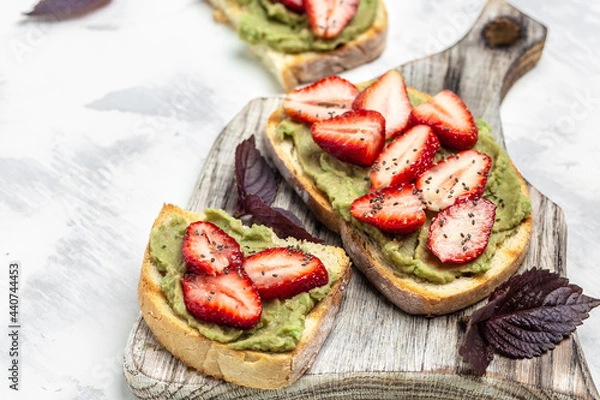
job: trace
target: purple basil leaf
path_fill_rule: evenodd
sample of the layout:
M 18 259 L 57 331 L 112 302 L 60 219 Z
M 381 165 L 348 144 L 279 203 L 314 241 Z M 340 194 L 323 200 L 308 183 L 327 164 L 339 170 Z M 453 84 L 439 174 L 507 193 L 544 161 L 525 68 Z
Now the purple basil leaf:
M 495 299 L 491 300 L 484 306 L 474 312 L 469 319 L 463 343 L 459 350 L 459 354 L 463 357 L 465 361 L 471 365 L 474 373 L 478 376 L 483 376 L 487 367 L 494 357 L 493 349 L 489 344 L 481 331 L 484 326 L 483 322 L 487 321 L 494 313 L 498 306 L 505 301 L 506 292 L 497 295 Z
M 250 194 L 259 196 L 268 207 L 274 200 L 277 193 L 277 178 L 264 158 L 256 148 L 254 134 L 251 137 L 243 141 L 236 147 L 235 156 L 235 175 L 238 192 L 238 206 L 237 213 L 243 213 L 244 209 L 245 197 Z
M 266 161 L 256 148 L 254 135 L 242 142 L 236 147 L 235 158 L 235 176 L 238 193 L 238 202 L 236 216 L 252 215 L 253 219 L 259 223 L 270 226 L 278 236 L 285 237 L 291 236 L 301 240 L 307 240 L 318 243 L 323 242 L 306 231 L 301 221 L 290 211 L 279 208 L 270 207 L 277 194 L 277 178 Z
M 546 274 L 550 280 L 533 287 L 526 285 L 520 289 L 534 291 L 528 298 L 531 303 L 511 309 L 504 307 L 501 314 L 492 316 L 486 323 L 488 335 L 487 339 L 496 352 L 512 358 L 529 358 L 540 355 L 546 351 L 551 349 L 563 339 L 569 336 L 589 315 L 589 311 L 600 304 L 600 300 L 583 295 L 580 287 L 568 283 L 568 281 L 557 274 Z M 557 282 L 562 282 L 563 286 L 555 287 Z
M 493 349 L 488 344 L 481 332 L 478 323 L 468 327 L 463 343 L 459 350 L 459 354 L 463 357 L 465 361 L 469 363 L 475 375 L 480 376 L 484 375 L 488 365 L 493 359 Z
M 301 240 L 306 240 L 318 243 L 323 241 L 314 237 L 304 229 L 301 223 L 297 224 L 299 221 L 296 217 L 290 218 L 288 211 L 282 212 L 282 210 L 272 208 L 263 201 L 258 195 L 252 194 L 248 194 L 245 198 L 245 209 L 247 213 L 252 214 L 258 223 L 270 226 L 278 236 L 285 238 L 291 236 Z
M 569 283 L 568 279 L 547 270 L 533 268 L 520 275 L 516 275 L 497 287 L 491 295 L 487 305 L 474 312 L 470 319 L 460 353 L 471 366 L 476 374 L 483 374 L 482 366 L 489 364 L 487 353 L 481 348 L 512 358 L 529 358 L 538 356 L 551 349 L 568 336 L 588 317 L 591 310 L 600 305 L 600 300 L 583 295 L 581 287 Z
M 507 292 L 505 297 L 506 301 L 503 305 L 499 306 L 496 314 L 502 314 L 506 312 L 513 312 L 525 309 L 530 308 L 530 304 L 536 304 L 544 300 L 547 294 L 562 286 L 568 285 L 568 279 L 561 277 L 557 274 L 544 269 L 539 269 L 533 268 L 513 277 L 497 287 L 495 291 L 490 295 L 490 299 L 494 299 L 497 293 Z
M 62 19 L 81 15 L 101 7 L 109 3 L 112 0 L 40 0 L 38 4 L 29 12 L 24 15 L 45 17 L 50 16 Z
M 492 319 L 483 325 L 483 331 L 486 338 L 495 352 L 506 356 L 510 358 L 530 358 L 538 356 L 546 351 L 551 349 L 566 336 L 554 329 L 562 330 L 560 326 L 546 326 L 542 328 L 534 321 L 524 322 L 527 317 L 515 317 L 510 315 L 505 318 Z M 539 330 L 545 328 L 549 331 Z
M 469 326 L 472 325 L 487 321 L 491 317 L 495 314 L 497 309 L 507 301 L 508 292 L 503 292 L 493 298 L 489 299 L 487 304 L 474 312 L 469 319 Z

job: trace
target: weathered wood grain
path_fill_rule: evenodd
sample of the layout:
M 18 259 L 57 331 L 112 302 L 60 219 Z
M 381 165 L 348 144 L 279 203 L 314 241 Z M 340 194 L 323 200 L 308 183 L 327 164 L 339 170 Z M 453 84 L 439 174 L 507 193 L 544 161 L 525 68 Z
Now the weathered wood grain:
M 129 388 L 141 399 L 297 399 L 310 398 L 517 399 L 594 399 L 598 397 L 576 335 L 562 342 L 551 352 L 533 360 L 511 360 L 496 356 L 484 378 L 474 378 L 457 353 L 464 330 L 458 321 L 461 316 L 470 314 L 479 304 L 451 315 L 432 318 L 408 315 L 400 311 L 374 290 L 361 274 L 355 273 L 331 333 L 310 369 L 291 387 L 275 391 L 264 391 L 245 388 L 204 377 L 186 367 L 158 344 L 141 318 L 134 325 L 125 351 L 124 370 Z M 476 117 L 481 117 L 491 124 L 498 142 L 504 144 L 499 115 L 499 106 L 504 95 L 517 78 L 534 66 L 540 56 L 545 38 L 545 28 L 502 1 L 489 2 L 471 31 L 456 45 L 446 51 L 399 67 L 409 85 L 431 93 L 447 88 L 456 91 L 466 102 Z M 263 147 L 261 135 L 267 116 L 281 103 L 278 97 L 252 100 L 228 125 L 214 144 L 187 207 L 194 210 L 217 206 L 231 212 L 235 207 L 237 194 L 233 178 L 235 146 L 242 140 L 255 133 L 259 149 Z M 530 187 L 534 216 L 534 229 L 530 250 L 521 269 L 539 266 L 566 274 L 566 227 L 562 211 L 534 188 Z M 330 244 L 340 245 L 340 239 L 321 226 L 310 214 L 299 197 L 286 184 L 282 184 L 275 203 L 294 212 L 306 225 L 309 230 Z M 487 24 L 498 16 L 509 18 L 521 27 L 521 38 L 510 47 L 492 47 L 483 40 L 482 31 Z

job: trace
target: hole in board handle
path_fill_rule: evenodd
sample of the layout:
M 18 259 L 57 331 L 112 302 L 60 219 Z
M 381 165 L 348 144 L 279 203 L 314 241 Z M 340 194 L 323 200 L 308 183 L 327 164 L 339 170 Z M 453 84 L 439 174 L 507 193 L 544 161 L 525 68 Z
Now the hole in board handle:
M 489 22 L 483 29 L 483 36 L 487 43 L 492 47 L 508 47 L 516 43 L 520 39 L 522 34 L 520 25 L 513 20 L 507 17 L 501 16 Z

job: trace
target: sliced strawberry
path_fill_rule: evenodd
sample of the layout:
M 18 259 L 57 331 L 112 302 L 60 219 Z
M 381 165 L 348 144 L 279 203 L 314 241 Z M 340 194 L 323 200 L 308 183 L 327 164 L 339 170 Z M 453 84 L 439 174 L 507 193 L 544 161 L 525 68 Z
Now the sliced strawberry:
M 495 219 L 496 211 L 496 205 L 487 199 L 483 198 L 476 200 L 460 200 L 439 212 L 432 220 L 429 231 L 427 246 L 442 262 L 455 263 L 463 263 L 473 260 L 483 252 L 487 245 Z
M 327 120 L 314 123 L 311 128 L 313 140 L 326 152 L 342 161 L 367 167 L 373 163 L 385 145 L 385 120 L 381 114 L 375 111 L 367 110 L 349 111 L 342 115 Z
M 305 7 L 312 33 L 316 36 L 321 38 L 330 39 L 337 37 L 347 25 L 354 17 L 358 8 L 359 0 L 305 0 Z
M 310 123 L 327 119 L 344 113 L 351 110 L 353 101 L 359 92 L 356 86 L 350 82 L 338 76 L 330 76 L 305 87 L 290 92 L 285 98 L 283 104 L 283 108 L 287 115 L 295 119 Z
M 474 146 L 477 141 L 478 135 L 478 131 L 471 113 L 465 104 L 456 94 L 449 90 L 443 90 L 428 101 L 416 107 L 412 113 L 412 119 L 417 123 L 426 124 L 432 127 L 434 131 L 438 136 L 440 141 L 443 146 L 460 150 L 469 149 Z
M 244 268 L 264 301 L 279 298 L 283 299 L 292 297 L 298 294 L 326 284 L 329 279 L 327 271 L 319 258 L 295 248 L 273 248 L 261 251 L 245 259 Z
M 228 267 L 237 267 L 241 265 L 243 257 L 239 244 L 230 236 L 218 227 L 210 222 L 199 221 L 191 224 L 187 227 L 183 240 L 182 253 L 190 271 L 194 273 L 214 276 L 222 273 Z
M 401 136 L 396 137 L 392 142 L 387 145 L 377 158 L 372 167 L 370 176 L 372 184 L 371 190 L 378 190 L 388 186 L 394 186 L 409 182 L 415 179 L 432 165 L 434 157 L 440 145 L 438 139 L 429 126 L 425 125 L 417 125 L 409 130 Z
M 410 102 L 405 84 L 402 75 L 398 70 L 392 69 L 381 76 L 358 95 L 352 105 L 353 109 L 365 109 L 374 110 L 380 112 L 386 120 L 386 140 L 398 134 L 407 128 L 413 107 Z
M 425 207 L 415 187 L 411 184 L 406 185 L 387 187 L 378 191 L 372 192 L 360 197 L 353 202 L 350 210 L 352 215 L 358 220 L 377 227 L 383 231 L 394 234 L 404 234 L 412 232 L 416 230 L 423 225 L 426 219 Z
M 452 204 L 459 198 L 475 199 L 483 194 L 492 162 L 490 157 L 475 150 L 464 150 L 437 163 L 420 175 L 416 182 L 416 187 L 420 191 L 428 209 L 438 211 Z
M 262 311 L 262 304 L 258 293 L 251 281 L 241 268 L 227 268 L 224 274 L 216 276 L 186 274 L 181 281 L 183 289 L 184 300 L 187 310 L 195 317 L 203 321 L 243 329 L 250 329 L 259 322 Z
M 283 4 L 288 9 L 298 13 L 303 13 L 305 10 L 304 0 L 279 0 L 279 2 Z

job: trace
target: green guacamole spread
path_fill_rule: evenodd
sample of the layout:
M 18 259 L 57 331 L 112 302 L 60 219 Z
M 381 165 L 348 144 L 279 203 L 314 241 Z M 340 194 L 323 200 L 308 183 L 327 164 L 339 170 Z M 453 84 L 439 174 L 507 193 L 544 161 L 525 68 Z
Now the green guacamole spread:
M 311 51 L 329 51 L 349 42 L 362 33 L 369 29 L 376 17 L 378 4 L 376 0 L 361 0 L 356 15 L 338 36 L 332 39 L 321 39 L 314 36 L 311 31 L 306 14 L 299 14 L 289 10 L 282 4 L 268 0 L 235 0 L 245 14 L 241 20 L 238 30 L 239 37 L 253 44 L 262 43 L 275 50 L 287 53 L 297 53 Z
M 314 180 L 316 186 L 327 195 L 335 211 L 345 220 L 362 230 L 379 243 L 385 257 L 402 271 L 435 283 L 448 283 L 461 276 L 470 276 L 486 272 L 489 268 L 489 262 L 498 247 L 531 212 L 531 203 L 529 198 L 522 194 L 517 172 L 511 164 L 508 154 L 496 142 L 491 134 L 491 127 L 482 120 L 476 121 L 479 132 L 479 138 L 474 148 L 479 151 L 488 154 L 493 160 L 484 195 L 488 199 L 497 204 L 496 219 L 492 233 L 485 251 L 473 261 L 459 265 L 443 263 L 426 248 L 429 225 L 434 214 L 428 213 L 427 222 L 416 232 L 406 235 L 389 235 L 370 225 L 362 223 L 351 216 L 350 209 L 353 200 L 367 193 L 370 187 L 369 168 L 358 167 L 338 160 L 322 151 L 312 139 L 309 126 L 284 118 L 277 128 L 279 139 L 292 139 L 304 171 Z M 409 96 L 414 106 L 426 101 L 416 92 L 409 91 Z M 436 155 L 436 162 L 453 153 L 449 150 L 441 148 Z
M 228 344 L 231 348 L 239 350 L 252 350 L 272 352 L 283 352 L 293 350 L 300 339 L 304 330 L 306 316 L 320 300 L 324 298 L 338 278 L 334 271 L 328 269 L 329 277 L 328 284 L 285 300 L 276 300 L 263 302 L 263 309 L 260 322 L 250 330 L 243 330 L 225 327 L 201 321 L 190 315 L 185 306 L 180 280 L 186 272 L 186 265 L 181 253 L 183 237 L 186 228 L 192 221 L 179 216 L 171 216 L 166 222 L 154 228 L 150 235 L 150 254 L 158 269 L 163 274 L 162 289 L 175 313 L 209 339 Z M 207 209 L 205 213 L 205 220 L 214 223 L 238 241 L 243 252 L 247 255 L 276 245 L 273 241 L 272 231 L 267 227 L 256 225 L 248 227 L 221 210 Z

